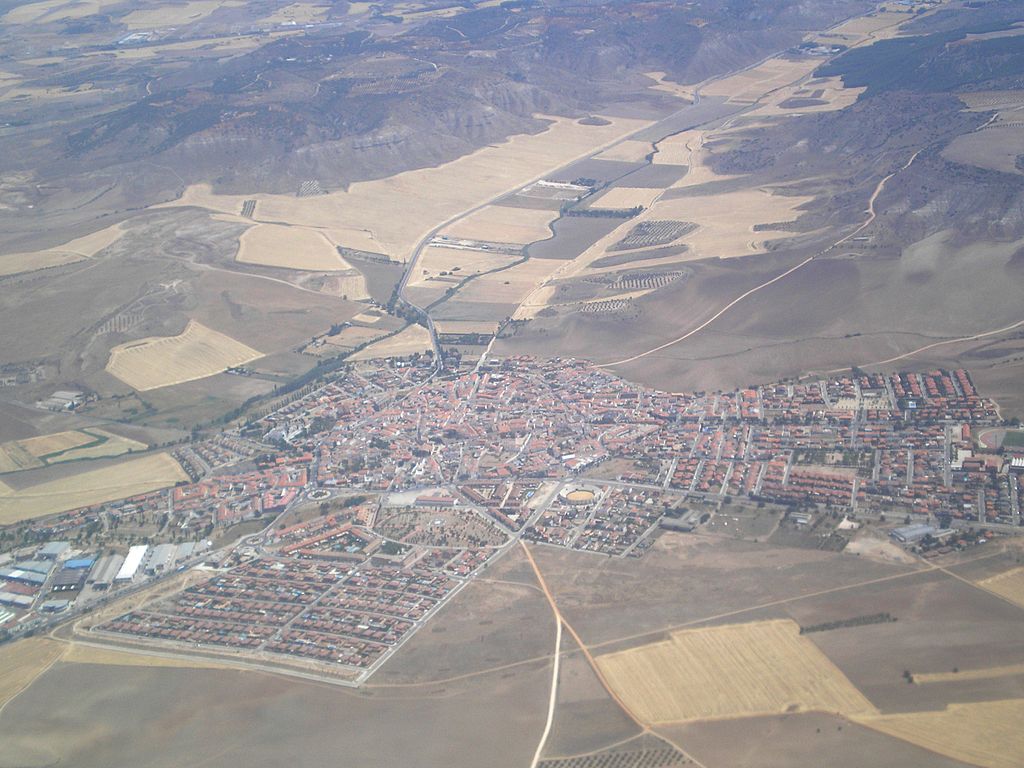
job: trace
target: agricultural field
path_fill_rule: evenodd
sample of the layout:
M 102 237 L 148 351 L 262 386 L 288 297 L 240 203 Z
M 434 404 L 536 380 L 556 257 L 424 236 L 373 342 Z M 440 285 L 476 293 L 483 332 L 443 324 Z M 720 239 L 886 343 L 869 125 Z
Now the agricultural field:
M 499 205 L 488 205 L 445 228 L 440 234 L 451 238 L 526 245 L 552 236 L 549 224 L 558 217 L 558 212 L 540 209 L 519 208 Z
M 171 337 L 154 337 L 126 343 L 112 348 L 106 371 L 138 391 L 145 391 L 204 378 L 221 372 L 230 367 L 241 365 L 261 357 L 262 353 L 232 338 L 192 320 L 180 335 Z
M 44 638 L 29 638 L 0 647 L 0 712 L 7 703 L 30 685 L 41 674 L 60 658 L 64 646 L 58 643 Z
M 1024 608 L 1024 567 L 1017 567 L 1000 574 L 979 581 L 980 586 L 1009 600 Z
M 36 468 L 57 463 L 92 458 L 115 457 L 129 452 L 145 450 L 148 446 L 143 443 L 116 435 L 107 431 L 95 428 L 56 433 L 0 444 L 0 474 Z
M 670 639 L 597 657 L 598 666 L 613 688 L 641 720 L 653 724 L 813 710 L 848 713 L 873 713 L 874 707 L 812 643 L 800 635 L 797 623 L 785 619 L 672 632 Z
M 65 477 L 48 481 L 16 490 L 0 483 L 0 523 L 5 524 L 144 493 L 166 487 L 189 478 L 178 464 L 168 453 L 157 453 Z
M 636 140 L 626 140 L 611 147 L 596 155 L 594 159 L 635 163 L 644 161 L 653 150 L 652 143 Z
M 308 271 L 341 271 L 351 269 L 351 265 L 345 262 L 339 254 L 336 247 L 325 234 L 317 230 L 300 227 L 266 224 L 257 224 L 244 232 L 239 239 L 239 249 L 235 260 L 241 263 Z
M 416 268 L 408 285 L 418 287 L 427 286 L 443 290 L 472 275 L 490 271 L 506 266 L 516 260 L 514 256 L 466 249 L 449 248 L 441 246 L 431 246 L 424 249 L 417 262 Z
M 428 351 L 432 348 L 430 335 L 426 328 L 417 324 L 412 324 L 395 335 L 371 344 L 350 357 L 352 361 L 379 359 L 393 357 L 403 357 Z
M 551 260 L 532 259 L 496 273 L 485 275 L 471 282 L 458 293 L 458 300 L 469 302 L 481 302 L 498 304 L 509 303 L 520 303 L 530 293 L 542 284 L 559 267 L 559 262 Z
M 356 182 L 346 190 L 305 198 L 279 194 L 214 195 L 207 184 L 189 187 L 178 201 L 160 207 L 193 205 L 220 213 L 237 214 L 246 199 L 258 199 L 256 219 L 283 222 L 293 226 L 324 228 L 338 245 L 385 254 L 397 260 L 406 259 L 431 229 L 486 201 L 511 192 L 538 176 L 589 154 L 648 124 L 645 120 L 611 117 L 605 125 L 588 125 L 572 119 L 537 117 L 547 124 L 539 133 L 517 135 L 502 143 L 488 146 L 440 166 L 409 171 L 379 180 Z M 382 211 L 401 211 L 402 215 L 382 216 Z
M 76 262 L 91 258 L 104 249 L 116 242 L 124 232 L 119 225 L 112 226 L 70 241 L 56 247 L 38 251 L 0 255 L 0 277 L 18 274 Z
M 613 187 L 603 193 L 590 204 L 588 208 L 597 209 L 628 209 L 638 206 L 649 207 L 663 190 L 647 188 Z
M 986 768 L 1014 768 L 1020 765 L 1020 758 L 1024 753 L 1024 731 L 1020 727 L 1024 713 L 1024 699 L 951 704 L 943 711 L 934 711 L 855 717 L 856 722 L 949 757 Z
M 150 29 L 156 27 L 180 25 L 194 22 L 208 16 L 221 8 L 232 8 L 244 6 L 243 0 L 187 0 L 180 4 L 162 3 L 153 8 L 134 10 L 119 20 L 130 29 Z
M 705 95 L 726 97 L 731 104 L 754 104 L 768 92 L 787 85 L 807 75 L 821 63 L 812 59 L 792 60 L 776 58 L 762 63 L 756 67 L 707 85 L 702 89 Z

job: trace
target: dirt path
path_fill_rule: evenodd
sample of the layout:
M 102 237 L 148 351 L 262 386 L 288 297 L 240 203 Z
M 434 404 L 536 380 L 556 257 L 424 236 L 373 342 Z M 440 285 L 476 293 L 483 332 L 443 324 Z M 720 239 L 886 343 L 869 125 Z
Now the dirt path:
M 612 362 L 597 365 L 598 368 L 610 368 L 630 363 L 643 358 L 677 344 L 690 338 L 706 328 L 732 308 L 750 296 L 796 272 L 817 258 L 826 254 L 850 240 L 872 224 L 876 217 L 875 203 L 888 181 L 899 173 L 907 169 L 914 161 L 922 150 L 917 150 L 905 164 L 880 180 L 868 201 L 867 217 L 861 225 L 823 250 L 813 255 L 782 273 L 745 292 L 730 302 L 703 323 L 681 336 L 653 348 L 629 357 Z

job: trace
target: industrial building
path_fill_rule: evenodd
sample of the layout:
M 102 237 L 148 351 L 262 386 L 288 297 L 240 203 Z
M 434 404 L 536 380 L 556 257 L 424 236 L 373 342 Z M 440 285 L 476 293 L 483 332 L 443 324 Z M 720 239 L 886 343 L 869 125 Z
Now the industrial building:
M 113 582 L 121 567 L 125 560 L 124 556 L 118 555 L 110 555 L 100 559 L 90 573 L 87 582 L 92 585 L 95 589 L 102 590 L 109 588 Z
M 128 553 L 114 579 L 115 582 L 125 582 L 133 580 L 137 573 L 149 549 L 149 545 L 135 545 L 130 548 Z

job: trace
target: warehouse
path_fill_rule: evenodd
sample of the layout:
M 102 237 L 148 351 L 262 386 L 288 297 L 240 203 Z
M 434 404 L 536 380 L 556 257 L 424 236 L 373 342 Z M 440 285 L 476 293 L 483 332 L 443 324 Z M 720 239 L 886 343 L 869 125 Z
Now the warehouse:
M 133 580 L 141 565 L 149 549 L 148 545 L 136 545 L 131 547 L 125 559 L 115 577 L 115 582 L 125 582 Z
M 157 575 L 166 571 L 172 568 L 177 548 L 174 544 L 165 544 L 158 545 L 152 549 L 144 570 L 149 575 Z
M 88 583 L 92 584 L 95 589 L 102 590 L 109 588 L 124 561 L 124 557 L 120 555 L 109 555 L 99 560 L 88 579 Z
M 78 568 L 69 568 L 65 567 L 56 574 L 51 587 L 51 592 L 57 593 L 68 592 L 79 592 L 85 585 L 88 573 L 88 569 Z

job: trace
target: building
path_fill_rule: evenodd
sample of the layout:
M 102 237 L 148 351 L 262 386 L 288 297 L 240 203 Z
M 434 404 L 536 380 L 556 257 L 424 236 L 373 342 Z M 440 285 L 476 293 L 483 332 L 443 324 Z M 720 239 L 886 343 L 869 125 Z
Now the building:
M 105 590 L 112 584 L 122 565 L 125 559 L 122 555 L 110 555 L 100 559 L 90 573 L 87 582 L 93 586 L 96 590 Z
M 148 545 L 136 545 L 129 548 L 128 554 L 121 565 L 114 579 L 115 582 L 127 582 L 134 579 L 149 549 Z
M 41 559 L 54 560 L 65 554 L 70 548 L 70 544 L 65 541 L 49 542 L 39 549 L 36 556 Z
M 918 542 L 926 537 L 935 534 L 936 530 L 933 526 L 926 524 L 920 523 L 901 527 L 891 531 L 890 536 L 902 544 L 910 544 Z

